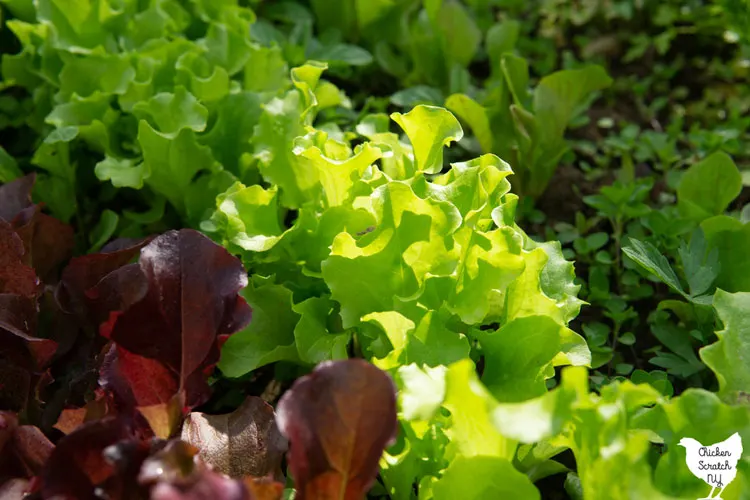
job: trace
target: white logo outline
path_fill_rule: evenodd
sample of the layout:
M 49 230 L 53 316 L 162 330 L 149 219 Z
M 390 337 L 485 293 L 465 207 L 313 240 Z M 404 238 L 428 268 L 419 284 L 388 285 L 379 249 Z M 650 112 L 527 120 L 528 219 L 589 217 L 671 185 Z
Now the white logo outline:
M 737 474 L 737 464 L 743 453 L 742 439 L 737 431 L 732 436 L 721 442 L 705 446 L 693 438 L 683 437 L 678 444 L 686 449 L 686 463 L 691 473 L 711 486 L 711 490 L 708 496 L 697 500 L 722 500 L 721 495 L 726 487 L 734 480 Z M 712 496 L 716 488 L 720 488 L 716 497 Z

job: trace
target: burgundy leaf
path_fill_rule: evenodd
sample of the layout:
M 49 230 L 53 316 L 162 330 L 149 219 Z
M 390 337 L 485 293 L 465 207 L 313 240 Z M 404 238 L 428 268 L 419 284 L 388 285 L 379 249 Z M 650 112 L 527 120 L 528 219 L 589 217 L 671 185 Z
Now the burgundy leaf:
M 99 253 L 73 258 L 63 271 L 61 281 L 56 291 L 57 300 L 66 311 L 74 313 L 97 329 L 112 311 L 124 309 L 144 296 L 148 286 L 137 264 L 127 265 L 138 254 L 148 240 L 132 242 L 130 246 L 119 247 L 109 253 Z
M 111 417 L 84 424 L 74 432 L 62 438 L 46 463 L 41 475 L 42 484 L 41 489 L 43 498 L 59 497 L 63 499 L 86 500 L 95 498 L 95 488 L 110 479 L 116 471 L 116 467 L 105 459 L 104 450 L 114 444 L 132 437 L 128 429 L 118 420 Z
M 39 338 L 35 336 L 37 320 L 37 303 L 36 299 L 20 295 L 0 293 L 0 339 L 4 338 L 3 330 L 25 341 L 28 349 L 32 354 L 38 369 L 42 369 L 47 366 L 57 349 L 57 344 L 54 340 Z
M 17 417 L 14 413 L 0 411 L 0 477 L 30 478 L 40 473 L 44 464 L 49 458 L 54 446 L 37 427 L 28 425 L 19 426 Z
M 37 275 L 43 278 L 47 276 L 51 270 L 71 256 L 74 241 L 73 229 L 68 225 L 52 217 L 41 213 L 41 205 L 33 205 L 31 199 L 31 192 L 36 178 L 35 174 L 30 174 L 0 187 L 0 218 L 10 223 L 23 243 L 24 249 L 23 263 L 35 269 Z
M 364 360 L 353 359 L 322 363 L 309 375 L 297 380 L 290 390 L 282 396 L 277 409 L 277 420 L 280 430 L 290 441 L 289 465 L 296 484 L 297 499 L 335 500 L 361 500 L 375 479 L 378 472 L 378 463 L 385 447 L 395 439 L 397 425 L 395 385 L 387 374 Z
M 123 312 L 114 314 L 100 329 L 101 334 L 132 354 L 157 361 L 176 376 L 176 385 L 186 393 L 188 407 L 193 407 L 205 401 L 208 393 L 203 372 L 218 362 L 220 343 L 224 337 L 243 327 L 250 319 L 250 308 L 238 293 L 247 283 L 247 276 L 239 260 L 206 237 L 193 230 L 169 231 L 156 238 L 141 250 L 140 268 L 148 283 L 146 296 Z
M 0 293 L 5 293 L 21 295 L 27 297 L 35 297 L 40 289 L 40 282 L 32 268 L 23 263 L 24 247 L 22 240 L 8 223 L 0 219 Z
M 219 415 L 212 415 L 196 412 L 189 414 L 182 427 L 182 439 L 194 445 L 200 450 L 199 456 L 216 470 L 237 479 L 246 476 L 262 477 L 271 474 L 282 481 L 281 462 L 287 447 L 286 439 L 280 434 L 275 421 L 275 415 L 272 407 L 260 398 L 252 396 L 246 399 L 241 406 L 231 413 Z
M 34 268 L 39 276 L 46 279 L 52 270 L 71 257 L 74 244 L 74 233 L 72 227 L 56 219 L 41 212 L 41 204 L 21 212 L 13 219 L 12 226 L 23 242 L 25 251 L 24 258 L 24 263 Z
M 4 219 L 9 222 L 22 210 L 32 205 L 31 196 L 31 192 L 35 182 L 35 174 L 32 173 L 0 186 L 0 218 Z

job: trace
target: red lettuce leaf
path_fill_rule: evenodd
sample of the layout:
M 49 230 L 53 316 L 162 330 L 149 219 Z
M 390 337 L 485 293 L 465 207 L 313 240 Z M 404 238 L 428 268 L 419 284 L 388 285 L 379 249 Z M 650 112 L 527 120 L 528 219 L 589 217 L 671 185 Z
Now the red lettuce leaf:
M 41 278 L 47 278 L 51 271 L 71 256 L 74 243 L 74 235 L 72 227 L 60 221 L 41 212 L 42 205 L 33 205 L 31 199 L 31 192 L 36 179 L 35 174 L 30 174 L 0 187 L 0 218 L 8 222 L 16 232 L 23 243 L 24 249 L 23 263 L 32 267 Z
M 14 413 L 0 411 L 0 478 L 18 478 L 27 479 L 38 475 L 49 458 L 54 446 L 37 427 L 29 425 L 18 425 L 18 418 Z
M 277 420 L 280 430 L 290 441 L 289 465 L 295 481 L 298 499 L 335 500 L 361 500 L 375 479 L 378 472 L 378 463 L 385 447 L 395 439 L 397 426 L 396 411 L 396 389 L 389 375 L 363 360 L 354 359 L 322 363 L 309 375 L 297 380 L 290 390 L 282 396 L 277 409 Z
M 239 260 L 198 232 L 192 230 L 168 231 L 156 238 L 142 249 L 138 265 L 148 284 L 148 291 L 142 299 L 124 311 L 112 314 L 109 321 L 101 326 L 99 333 L 117 343 L 119 360 L 117 373 L 127 381 L 136 400 L 149 391 L 153 394 L 153 400 L 163 402 L 166 393 L 172 393 L 177 388 L 185 393 L 187 407 L 192 408 L 204 402 L 209 395 L 204 373 L 218 362 L 221 344 L 228 335 L 240 329 L 250 321 L 251 309 L 238 293 L 247 283 L 247 276 Z M 142 377 L 137 371 L 147 368 L 155 377 L 158 373 L 160 387 L 155 387 L 150 378 Z M 170 384 L 164 378 L 168 373 L 173 379 Z M 134 356 L 145 358 L 139 361 Z
M 41 493 L 44 498 L 58 497 L 66 499 L 86 500 L 95 498 L 94 489 L 104 484 L 114 476 L 117 470 L 115 466 L 105 458 L 104 450 L 118 442 L 132 439 L 132 434 L 122 421 L 114 418 L 106 418 L 85 424 L 61 439 L 47 461 L 41 473 Z
M 64 310 L 76 314 L 83 324 L 98 330 L 100 324 L 108 319 L 110 313 L 114 311 L 122 311 L 145 296 L 148 286 L 138 264 L 129 264 L 139 253 L 142 248 L 150 240 L 128 241 L 124 244 L 110 247 L 104 252 L 73 258 L 62 273 L 62 277 L 55 294 L 58 301 Z
M 32 298 L 37 296 L 41 289 L 41 284 L 33 268 L 23 263 L 23 258 L 25 251 L 23 241 L 8 222 L 0 219 L 0 293 L 14 294 Z

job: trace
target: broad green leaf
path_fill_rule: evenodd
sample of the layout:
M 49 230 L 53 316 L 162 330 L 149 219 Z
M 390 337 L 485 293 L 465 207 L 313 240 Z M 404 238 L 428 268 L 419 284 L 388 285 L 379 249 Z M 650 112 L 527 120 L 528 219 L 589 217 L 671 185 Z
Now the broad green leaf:
M 176 71 L 175 83 L 184 87 L 199 100 L 205 103 L 220 100 L 229 93 L 230 81 L 228 73 L 223 67 L 217 66 L 212 67 L 203 55 L 193 52 L 187 52 L 178 59 L 175 67 Z
M 140 120 L 138 130 L 138 137 L 143 153 L 144 165 L 148 173 L 144 180 L 150 187 L 167 198 L 170 202 L 182 214 L 186 214 L 185 196 L 188 188 L 196 174 L 202 170 L 211 170 L 216 168 L 216 164 L 208 147 L 199 145 L 193 131 L 189 128 L 182 128 L 175 134 L 163 134 L 153 129 L 145 120 Z
M 97 224 L 89 235 L 89 240 L 91 244 L 89 249 L 89 253 L 95 253 L 112 237 L 115 232 L 120 217 L 114 212 L 108 209 L 103 211 Z
M 316 169 L 327 201 L 327 206 L 332 207 L 339 206 L 349 200 L 354 183 L 362 177 L 366 169 L 376 160 L 381 157 L 381 150 L 366 143 L 351 157 L 344 160 L 338 160 L 325 156 L 319 147 L 313 146 L 301 149 L 305 146 L 295 148 L 295 153 L 309 160 L 312 167 Z
M 339 65 L 365 66 L 371 63 L 373 59 L 372 55 L 366 50 L 360 47 L 354 45 L 338 43 L 340 44 L 322 45 L 307 55 L 311 59 L 327 62 L 332 65 L 341 64 Z
M 678 207 L 683 215 L 697 221 L 701 221 L 709 217 L 722 214 L 733 200 L 738 196 L 742 188 L 742 180 L 741 175 L 731 158 L 725 153 L 720 151 L 710 155 L 692 166 L 684 174 L 677 189 Z
M 128 55 L 111 54 L 91 55 L 84 57 L 77 57 L 72 54 L 62 52 L 64 64 L 59 74 L 60 86 L 60 93 L 67 98 L 75 94 L 81 97 L 87 97 L 98 91 L 107 94 L 124 94 L 130 83 L 136 76 L 136 71 Z
M 611 85 L 613 81 L 602 67 L 593 65 L 580 69 L 558 71 L 541 79 L 534 92 L 534 98 L 533 109 L 540 127 L 540 136 L 543 143 L 551 145 L 560 140 L 577 107 L 592 92 L 603 89 Z
M 490 456 L 511 460 L 518 444 L 515 440 L 507 438 L 499 433 L 492 420 L 493 413 L 498 403 L 477 377 L 474 364 L 468 358 L 450 365 L 445 375 L 445 397 L 443 405 L 451 413 L 450 424 L 445 431 L 450 440 L 446 452 L 451 460 L 455 457 Z
M 553 373 L 552 369 L 560 352 L 566 350 L 566 344 L 570 344 L 577 335 L 547 316 L 529 316 L 515 319 L 504 325 L 497 331 L 479 331 L 475 332 L 482 346 L 486 364 L 482 378 L 483 382 L 497 399 L 502 402 L 518 402 L 543 395 L 547 390 L 545 382 Z M 580 339 L 579 344 L 585 345 L 585 341 Z
M 86 141 L 92 149 L 109 154 L 113 154 L 110 134 L 110 130 L 120 115 L 111 107 L 109 96 L 96 92 L 84 99 L 74 94 L 68 102 L 56 106 L 46 118 L 46 122 L 58 128 L 71 127 L 77 127 L 79 136 Z
M 230 249 L 235 246 L 241 249 L 256 252 L 263 252 L 273 247 L 279 240 L 283 232 L 281 225 L 278 203 L 278 192 L 276 188 L 266 189 L 258 185 L 246 186 L 236 183 L 216 198 L 217 210 L 212 219 L 215 224 L 222 229 L 222 235 Z
M 230 336 L 222 348 L 219 367 L 224 375 L 230 377 L 239 377 L 260 367 L 279 360 L 298 361 L 298 354 L 295 345 L 294 329 L 300 317 L 292 308 L 292 292 L 285 287 L 260 280 L 256 283 L 252 282 L 240 292 L 253 310 L 253 319 L 246 328 Z
M 279 88 L 283 88 L 289 81 L 289 72 L 288 65 L 283 56 L 281 48 L 276 46 L 270 47 L 262 47 L 254 45 L 250 47 L 249 59 L 244 69 L 244 89 L 257 92 L 272 92 Z
M 695 297 L 707 292 L 717 277 L 721 269 L 721 265 L 719 258 L 718 250 L 715 248 L 708 252 L 707 245 L 703 232 L 700 228 L 696 228 L 691 237 L 689 245 L 682 242 L 679 248 L 679 254 L 683 265 L 684 273 L 688 283 L 691 296 Z
M 13 157 L 8 154 L 4 148 L 0 145 L 0 182 L 7 183 L 23 175 L 22 171 L 18 168 L 17 163 Z
M 472 61 L 481 41 L 482 34 L 472 17 L 462 3 L 456 0 L 441 0 L 439 10 L 433 20 L 433 24 L 441 33 L 444 56 L 447 62 L 447 67 L 451 67 L 454 63 L 462 67 L 468 66 Z
M 283 99 L 274 98 L 264 106 L 252 140 L 255 147 L 255 156 L 259 161 L 259 169 L 265 180 L 276 185 L 280 188 L 284 205 L 294 208 L 302 206 L 311 196 L 310 192 L 316 185 L 318 181 L 317 171 L 310 166 L 308 161 L 295 155 L 290 145 L 296 137 L 304 135 L 305 131 L 302 122 L 303 105 L 299 91 L 289 91 Z
M 586 498 L 610 498 L 620 500 L 635 498 L 651 498 L 666 500 L 670 498 L 658 492 L 652 483 L 652 474 L 648 454 L 651 447 L 649 440 L 652 436 L 650 432 L 631 428 L 630 423 L 643 406 L 654 404 L 661 400 L 659 393 L 647 384 L 636 385 L 627 381 L 613 383 L 602 387 L 600 396 L 591 395 L 578 401 L 575 406 L 574 418 L 575 424 L 553 444 L 569 446 L 575 455 L 578 475 Z
M 413 147 L 418 171 L 432 174 L 441 172 L 443 166 L 443 147 L 454 141 L 460 140 L 464 135 L 458 120 L 448 111 L 443 108 L 432 106 L 419 105 L 407 114 L 393 113 L 390 117 L 399 124 L 409 138 Z
M 323 277 L 330 288 L 334 299 L 341 303 L 344 327 L 354 326 L 364 316 L 370 312 L 395 310 L 398 302 L 418 293 L 427 274 L 446 274 L 450 266 L 450 256 L 445 246 L 445 237 L 453 232 L 458 225 L 460 216 L 453 205 L 420 199 L 406 183 L 391 182 L 376 189 L 370 196 L 356 199 L 355 206 L 365 209 L 375 218 L 375 230 L 356 238 L 350 233 L 339 233 L 332 242 L 330 255 L 322 264 Z
M 510 184 L 506 179 L 512 172 L 510 166 L 504 161 L 492 154 L 486 154 L 469 161 L 452 163 L 451 168 L 446 174 L 433 178 L 431 183 L 425 183 L 426 191 L 431 198 L 442 201 L 447 201 L 455 205 L 464 219 L 464 224 L 475 228 L 482 219 L 490 218 L 493 210 L 510 190 Z
M 487 32 L 485 42 L 487 53 L 490 59 L 490 70 L 494 79 L 501 78 L 501 58 L 507 52 L 513 51 L 520 34 L 521 23 L 517 20 L 513 19 L 508 19 L 503 21 L 495 23 Z
M 301 316 L 294 330 L 295 343 L 301 361 L 314 365 L 324 361 L 348 358 L 347 348 L 352 336 L 352 331 L 330 332 L 331 325 L 338 316 L 334 302 L 327 297 L 313 297 L 293 306 L 292 310 Z
M 446 99 L 445 106 L 470 127 L 479 142 L 483 152 L 488 153 L 492 151 L 493 143 L 493 134 L 490 125 L 489 119 L 486 111 L 482 106 L 465 94 L 453 94 Z
M 208 117 L 208 110 L 191 94 L 183 87 L 177 87 L 174 93 L 161 93 L 154 96 L 149 101 L 136 104 L 133 108 L 133 114 L 149 122 L 164 137 L 174 137 L 181 131 L 186 129 L 198 132 L 205 130 Z
M 725 328 L 716 332 L 718 341 L 701 349 L 700 357 L 716 375 L 719 383 L 719 396 L 728 401 L 735 401 L 740 394 L 746 394 L 750 385 L 750 367 L 747 362 L 750 352 L 750 292 L 728 293 L 722 290 L 717 290 L 713 302 L 714 307 Z
M 686 297 L 686 295 L 678 278 L 665 256 L 660 253 L 658 249 L 648 242 L 643 242 L 631 237 L 622 249 L 625 254 L 644 269 L 657 277 L 676 292 Z
M 584 367 L 568 367 L 563 370 L 561 383 L 551 391 L 536 398 L 517 403 L 499 403 L 492 412 L 492 420 L 496 428 L 502 435 L 520 442 L 530 444 L 558 435 L 573 418 L 574 406 L 578 399 L 586 396 L 588 388 L 587 383 L 587 373 Z
M 225 192 L 233 185 L 237 182 L 237 178 L 229 172 L 225 170 L 221 170 L 214 172 L 205 172 L 192 182 L 188 187 L 185 193 L 185 201 L 186 209 L 185 220 L 190 227 L 199 228 L 202 222 L 210 218 L 216 209 L 216 201 L 218 196 Z
M 238 176 L 243 181 L 247 181 L 243 178 L 245 162 L 242 157 L 249 158 L 253 151 L 251 141 L 262 111 L 260 98 L 258 94 L 250 92 L 240 92 L 227 96 L 218 103 L 216 111 L 217 117 L 216 121 L 206 133 L 200 137 L 201 143 L 210 146 L 214 157 L 226 169 Z
M 477 500 L 489 498 L 512 498 L 520 500 L 537 500 L 541 498 L 539 492 L 526 475 L 516 470 L 507 459 L 491 456 L 474 456 L 470 457 L 460 457 L 454 460 L 444 472 L 442 476 L 433 486 L 433 499 L 438 500 L 453 500 L 459 498 L 469 500 Z
M 400 90 L 391 95 L 390 100 L 393 105 L 405 108 L 412 108 L 421 105 L 435 105 L 443 102 L 443 94 L 439 89 L 425 85 L 417 85 L 415 86 Z
M 455 235 L 456 251 L 459 252 L 461 265 L 457 271 L 454 291 L 448 305 L 449 309 L 460 317 L 466 324 L 480 324 L 493 312 L 493 304 L 501 301 L 507 289 L 523 272 L 525 263 L 513 231 L 508 228 L 500 229 L 485 233 L 480 233 L 468 227 L 462 227 Z
M 709 250 L 718 250 L 718 259 L 721 264 L 721 268 L 715 283 L 717 287 L 728 292 L 750 291 L 750 261 L 747 257 L 750 246 L 750 223 L 743 223 L 736 219 L 728 216 L 721 215 L 706 219 L 700 224 L 705 235 Z
M 421 367 L 416 364 L 407 364 L 399 367 L 397 371 L 398 385 L 402 388 L 399 392 L 399 407 L 404 419 L 408 421 L 430 421 L 444 401 L 446 389 L 445 373 L 447 369 L 445 366 L 429 367 Z
M 225 68 L 230 77 L 242 70 L 250 57 L 252 46 L 248 33 L 251 25 L 255 20 L 255 15 L 250 9 L 238 7 L 229 7 L 221 10 L 221 22 L 216 22 L 209 24 L 208 31 L 205 38 L 199 41 L 199 45 L 206 49 L 206 57 L 212 64 Z
M 362 318 L 362 322 L 368 322 L 380 328 L 385 334 L 393 349 L 387 356 L 381 359 L 374 359 L 373 363 L 385 370 L 412 363 L 416 363 L 433 367 L 450 364 L 467 357 L 470 349 L 468 339 L 462 334 L 452 331 L 446 327 L 447 315 L 434 311 L 429 311 L 423 315 L 416 325 L 409 319 L 394 311 L 370 313 Z
M 105 159 L 97 163 L 95 167 L 95 174 L 100 181 L 110 181 L 114 187 L 128 187 L 136 189 L 142 189 L 147 172 L 144 163 L 135 160 L 127 159 L 121 159 L 108 156 Z
M 505 54 L 502 58 L 501 63 L 502 71 L 509 90 L 513 98 L 514 103 L 523 110 L 528 110 L 529 104 L 528 93 L 529 81 L 530 77 L 528 64 L 526 60 L 512 54 Z

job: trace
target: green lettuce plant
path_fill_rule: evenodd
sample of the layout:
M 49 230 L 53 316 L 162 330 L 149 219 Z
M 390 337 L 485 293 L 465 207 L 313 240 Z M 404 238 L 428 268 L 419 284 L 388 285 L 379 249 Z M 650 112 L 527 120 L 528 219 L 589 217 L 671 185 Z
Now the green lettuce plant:
M 569 148 L 564 136 L 567 127 L 576 116 L 587 107 L 592 93 L 608 87 L 612 81 L 603 68 L 596 66 L 558 71 L 542 78 L 533 90 L 529 91 L 530 78 L 528 64 L 524 59 L 507 52 L 496 56 L 494 64 L 498 67 L 498 75 L 489 81 L 483 95 L 477 99 L 465 94 L 453 94 L 446 99 L 445 106 L 460 117 L 472 130 L 482 152 L 493 152 L 513 164 L 516 174 L 513 180 L 514 189 L 519 195 L 537 198 L 544 192 L 563 156 Z
M 212 211 L 215 197 L 237 181 L 252 183 L 260 178 L 251 140 L 266 102 L 326 67 L 326 53 L 318 53 L 322 60 L 305 65 L 291 73 L 283 48 L 277 44 L 262 44 L 248 35 L 256 20 L 255 13 L 235 0 L 182 2 L 174 0 L 82 1 L 73 8 L 59 0 L 43 0 L 34 3 L 4 2 L 16 17 L 5 22 L 20 43 L 21 52 L 2 54 L 3 88 L 20 96 L 28 95 L 0 127 L 23 130 L 33 140 L 12 145 L 12 150 L 0 152 L 2 177 L 7 180 L 33 168 L 40 171 L 34 195 L 64 222 L 74 217 L 81 228 L 95 225 L 102 207 L 127 208 L 108 212 L 118 218 L 99 222 L 112 230 L 108 235 L 138 236 L 173 225 L 196 225 Z M 331 82 L 315 82 L 319 109 L 351 106 L 347 98 Z

